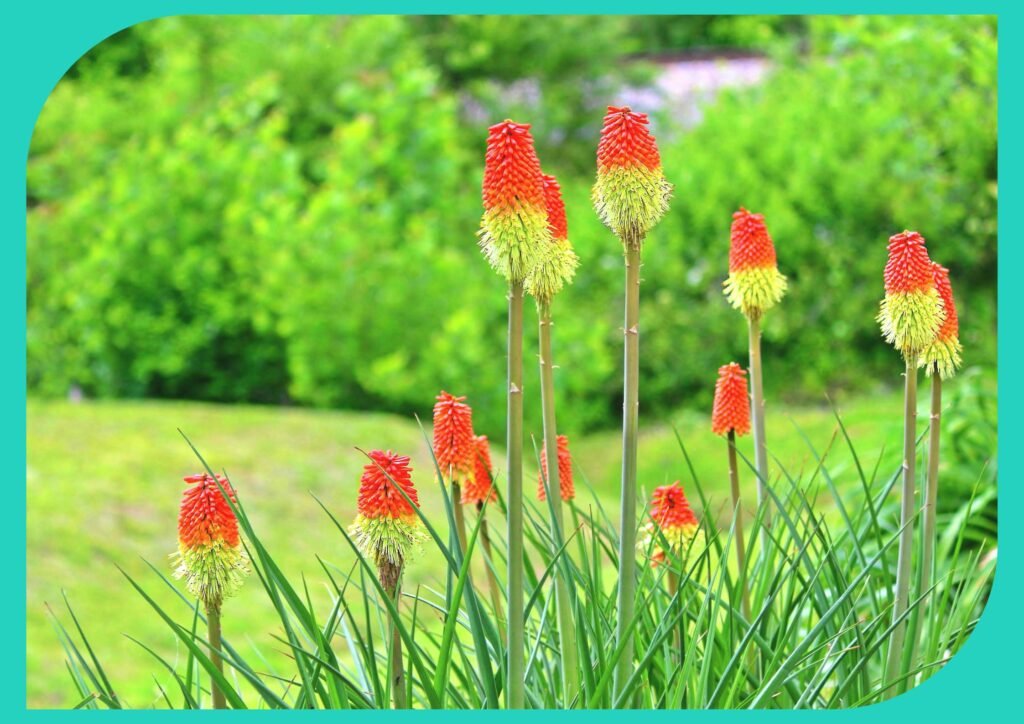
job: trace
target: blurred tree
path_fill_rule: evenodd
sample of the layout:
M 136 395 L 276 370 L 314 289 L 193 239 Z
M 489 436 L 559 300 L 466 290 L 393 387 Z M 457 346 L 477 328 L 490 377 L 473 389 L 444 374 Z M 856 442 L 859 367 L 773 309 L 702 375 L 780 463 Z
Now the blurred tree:
M 960 306 L 967 363 L 995 364 L 996 32 L 991 18 L 491 17 L 296 16 L 292 17 L 173 17 L 129 28 L 93 50 L 58 84 L 39 119 L 29 159 L 29 384 L 34 393 L 63 394 L 72 383 L 93 395 L 155 395 L 228 400 L 294 400 L 307 404 L 424 412 L 440 387 L 472 396 L 480 431 L 494 434 L 503 427 L 504 299 L 475 246 L 485 126 L 508 116 L 533 123 L 545 168 L 563 181 L 570 234 L 583 263 L 574 283 L 557 301 L 560 422 L 568 431 L 614 424 L 619 412 L 621 250 L 591 209 L 592 157 L 604 104 L 633 72 L 628 57 L 642 51 L 724 44 L 773 49 L 776 67 L 761 86 L 720 95 L 697 128 L 681 129 L 671 117 L 655 116 L 667 178 L 677 185 L 671 213 L 652 235 L 645 253 L 644 414 L 660 415 L 680 405 L 707 406 L 715 368 L 746 353 L 743 326 L 722 296 L 731 213 L 741 204 L 765 213 L 792 291 L 766 326 L 768 395 L 819 399 L 823 390 L 866 389 L 892 377 L 892 359 L 874 324 L 887 236 L 908 226 L 926 234 L 933 257 L 950 267 Z

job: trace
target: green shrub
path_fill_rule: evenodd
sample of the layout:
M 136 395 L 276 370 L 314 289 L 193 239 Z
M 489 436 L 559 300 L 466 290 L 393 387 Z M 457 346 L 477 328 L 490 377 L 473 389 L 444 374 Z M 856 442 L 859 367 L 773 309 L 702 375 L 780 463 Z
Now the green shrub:
M 38 123 L 29 165 L 29 384 L 34 391 L 62 395 L 73 382 L 92 395 L 156 395 L 211 399 L 294 400 L 303 404 L 422 412 L 423 390 L 449 389 L 472 396 L 480 431 L 496 434 L 503 428 L 504 290 L 480 258 L 475 242 L 486 118 L 532 120 L 545 168 L 563 181 L 571 237 L 581 258 L 580 273 L 554 305 L 560 423 L 567 432 L 614 425 L 620 413 L 621 250 L 591 209 L 592 157 L 604 104 L 625 74 L 623 56 L 644 46 L 643 18 L 433 18 L 304 16 L 280 18 L 170 18 L 137 26 L 95 49 L 57 86 Z M 701 34 L 780 48 L 772 75 L 759 87 L 721 94 L 695 129 L 678 128 L 671 117 L 655 116 L 666 174 L 677 187 L 670 213 L 645 245 L 642 382 L 643 414 L 657 417 L 679 406 L 708 407 L 715 368 L 746 356 L 745 326 L 723 298 L 730 214 L 741 204 L 766 215 L 791 292 L 765 323 L 766 386 L 770 398 L 799 398 L 898 383 L 897 365 L 874 324 L 888 235 L 909 226 L 925 234 L 934 258 L 950 268 L 959 304 L 966 364 L 989 366 L 995 361 L 996 43 L 994 20 L 983 18 L 827 18 L 796 22 L 806 54 L 789 56 L 795 42 L 778 42 L 788 23 L 716 20 Z M 527 357 L 527 429 L 539 430 L 539 406 L 530 402 L 537 375 Z M 656 45 L 692 45 L 691 26 L 673 25 Z M 525 77 L 538 84 L 539 102 L 507 90 Z M 535 319 L 528 309 L 526 331 L 535 336 Z

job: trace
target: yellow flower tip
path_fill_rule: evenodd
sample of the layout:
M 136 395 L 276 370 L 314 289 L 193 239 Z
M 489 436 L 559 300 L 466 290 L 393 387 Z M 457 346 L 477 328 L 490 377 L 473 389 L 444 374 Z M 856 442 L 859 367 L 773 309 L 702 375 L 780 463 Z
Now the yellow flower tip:
M 895 346 L 906 359 L 922 353 L 935 339 L 938 331 L 945 317 L 944 306 L 940 296 L 934 288 L 907 292 L 898 292 L 886 295 L 881 302 L 879 313 L 877 317 L 884 339 Z
M 760 319 L 764 312 L 777 304 L 783 297 L 787 289 L 787 280 L 774 265 L 765 267 L 750 267 L 744 270 L 730 273 L 723 285 L 727 299 L 731 305 L 752 320 Z
M 535 297 L 538 303 L 547 305 L 566 284 L 571 283 L 579 262 L 571 244 L 566 238 L 562 240 L 554 240 L 550 243 L 542 246 L 536 258 L 537 262 L 527 277 L 525 284 L 525 291 Z

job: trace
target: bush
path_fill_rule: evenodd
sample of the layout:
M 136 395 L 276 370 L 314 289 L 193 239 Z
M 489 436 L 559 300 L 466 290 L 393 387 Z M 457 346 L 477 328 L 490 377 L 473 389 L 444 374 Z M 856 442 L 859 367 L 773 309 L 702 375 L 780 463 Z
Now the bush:
M 61 395 L 74 382 L 89 394 L 261 400 L 409 412 L 422 402 L 422 390 L 444 387 L 472 396 L 481 432 L 501 434 L 504 411 L 504 286 L 480 258 L 475 242 L 485 125 L 508 115 L 533 121 L 545 169 L 563 180 L 570 233 L 583 263 L 576 280 L 554 303 L 559 422 L 568 432 L 613 425 L 620 414 L 621 246 L 594 217 L 589 196 L 592 155 L 604 102 L 625 75 L 623 56 L 639 50 L 643 18 L 422 18 L 376 17 L 198 18 L 162 19 L 136 27 L 97 47 L 57 87 L 39 121 L 29 165 L 29 384 L 33 391 Z M 996 43 L 994 20 L 983 18 L 829 18 L 794 22 L 808 53 L 788 56 L 797 43 L 778 42 L 787 22 L 714 21 L 705 34 L 748 45 L 761 36 L 781 53 L 771 77 L 757 88 L 722 94 L 693 130 L 656 116 L 666 174 L 677 187 L 670 212 L 645 248 L 642 371 L 644 415 L 661 415 L 681 405 L 707 407 L 715 368 L 746 355 L 745 325 L 723 298 L 730 214 L 741 204 L 766 214 L 791 293 L 766 319 L 766 383 L 770 397 L 806 398 L 898 382 L 898 364 L 874 324 L 888 235 L 909 226 L 923 231 L 934 258 L 952 269 L 968 364 L 992 365 L 995 359 Z M 692 25 L 672 25 L 657 45 L 693 45 Z M 528 429 L 539 429 L 539 411 L 527 405 Z M 520 92 L 534 82 L 540 97 Z M 565 45 L 566 36 L 594 41 Z

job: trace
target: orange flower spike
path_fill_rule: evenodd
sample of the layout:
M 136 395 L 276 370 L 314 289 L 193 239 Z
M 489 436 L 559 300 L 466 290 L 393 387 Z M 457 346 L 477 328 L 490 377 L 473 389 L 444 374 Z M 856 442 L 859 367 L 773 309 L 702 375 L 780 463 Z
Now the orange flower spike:
M 557 435 L 557 450 L 560 494 L 563 501 L 569 501 L 575 498 L 571 453 L 569 449 L 569 441 L 567 435 Z M 546 493 L 544 481 L 547 475 L 548 468 L 546 451 L 541 448 L 541 465 L 542 471 L 538 477 L 538 498 L 541 502 L 546 501 Z
M 571 282 L 578 264 L 578 259 L 568 238 L 565 209 L 559 184 L 554 176 L 544 174 L 542 181 L 549 230 L 551 234 L 551 243 L 540 245 L 534 266 L 526 279 L 525 290 L 541 304 L 548 304 L 564 285 Z
M 476 462 L 476 443 L 473 430 L 471 407 L 465 403 L 465 397 L 457 397 L 443 391 L 437 396 L 433 411 L 433 442 L 434 454 L 439 468 L 446 479 L 459 481 L 472 477 Z
M 400 566 L 410 548 L 425 536 L 420 529 L 419 522 L 414 506 L 419 507 L 418 495 L 412 480 L 408 457 L 396 454 L 391 451 L 372 450 L 368 454 L 370 462 L 364 466 L 358 494 L 357 516 L 350 530 L 357 545 L 365 555 L 372 556 L 379 566 L 383 562 Z
M 241 586 L 248 569 L 248 561 L 242 547 L 236 517 L 224 495 L 235 501 L 235 493 L 227 479 L 222 476 L 213 477 L 205 473 L 185 477 L 184 481 L 190 485 L 184 492 L 179 512 L 178 529 L 179 549 L 173 557 L 178 564 L 174 575 L 185 579 L 188 590 L 210 607 L 218 607 L 224 598 L 234 593 Z
M 543 244 L 551 242 L 541 169 L 534 147 L 529 125 L 507 120 L 489 128 L 482 192 L 484 212 L 479 233 L 479 245 L 490 265 L 511 283 L 523 283 L 535 264 Z
M 729 275 L 724 284 L 725 293 L 730 304 L 751 319 L 759 319 L 763 313 L 781 300 L 787 288 L 786 278 L 778 270 L 774 245 L 768 231 L 762 214 L 754 214 L 741 207 L 733 216 L 730 238 Z
M 597 151 L 597 179 L 592 192 L 594 207 L 603 223 L 616 234 L 627 248 L 638 249 L 649 230 L 656 225 L 667 211 L 672 187 L 664 177 L 660 156 L 654 136 L 650 134 L 648 114 L 634 112 L 628 107 L 608 106 Z
M 949 277 L 949 270 L 937 263 L 932 262 L 936 289 L 941 300 L 945 315 L 944 319 L 936 334 L 935 338 L 922 354 L 919 365 L 924 366 L 929 376 L 936 368 L 943 379 L 952 377 L 961 364 L 961 344 L 959 340 L 959 329 L 958 316 Z
M 745 369 L 733 362 L 719 368 L 718 373 L 719 377 L 716 383 L 711 426 L 714 434 L 725 435 L 732 431 L 738 436 L 747 435 L 750 431 L 750 403 Z
M 671 484 L 655 488 L 652 494 L 647 538 L 638 544 L 644 551 L 656 546 L 651 555 L 651 565 L 656 566 L 664 562 L 667 553 L 659 545 L 662 537 L 681 555 L 686 555 L 690 547 L 696 546 L 696 540 L 701 533 L 698 519 L 691 508 L 679 480 Z
M 467 479 L 462 491 L 461 504 L 480 504 L 486 502 L 493 502 L 498 498 L 493 485 L 493 470 L 488 439 L 486 435 L 475 436 L 475 460 L 473 476 Z
M 884 338 L 893 345 L 906 357 L 919 354 L 934 341 L 946 315 L 943 300 L 936 286 L 936 274 L 925 247 L 925 239 L 916 231 L 905 231 L 890 237 L 888 248 L 888 259 L 884 273 L 885 296 L 881 303 L 878 318 Z

